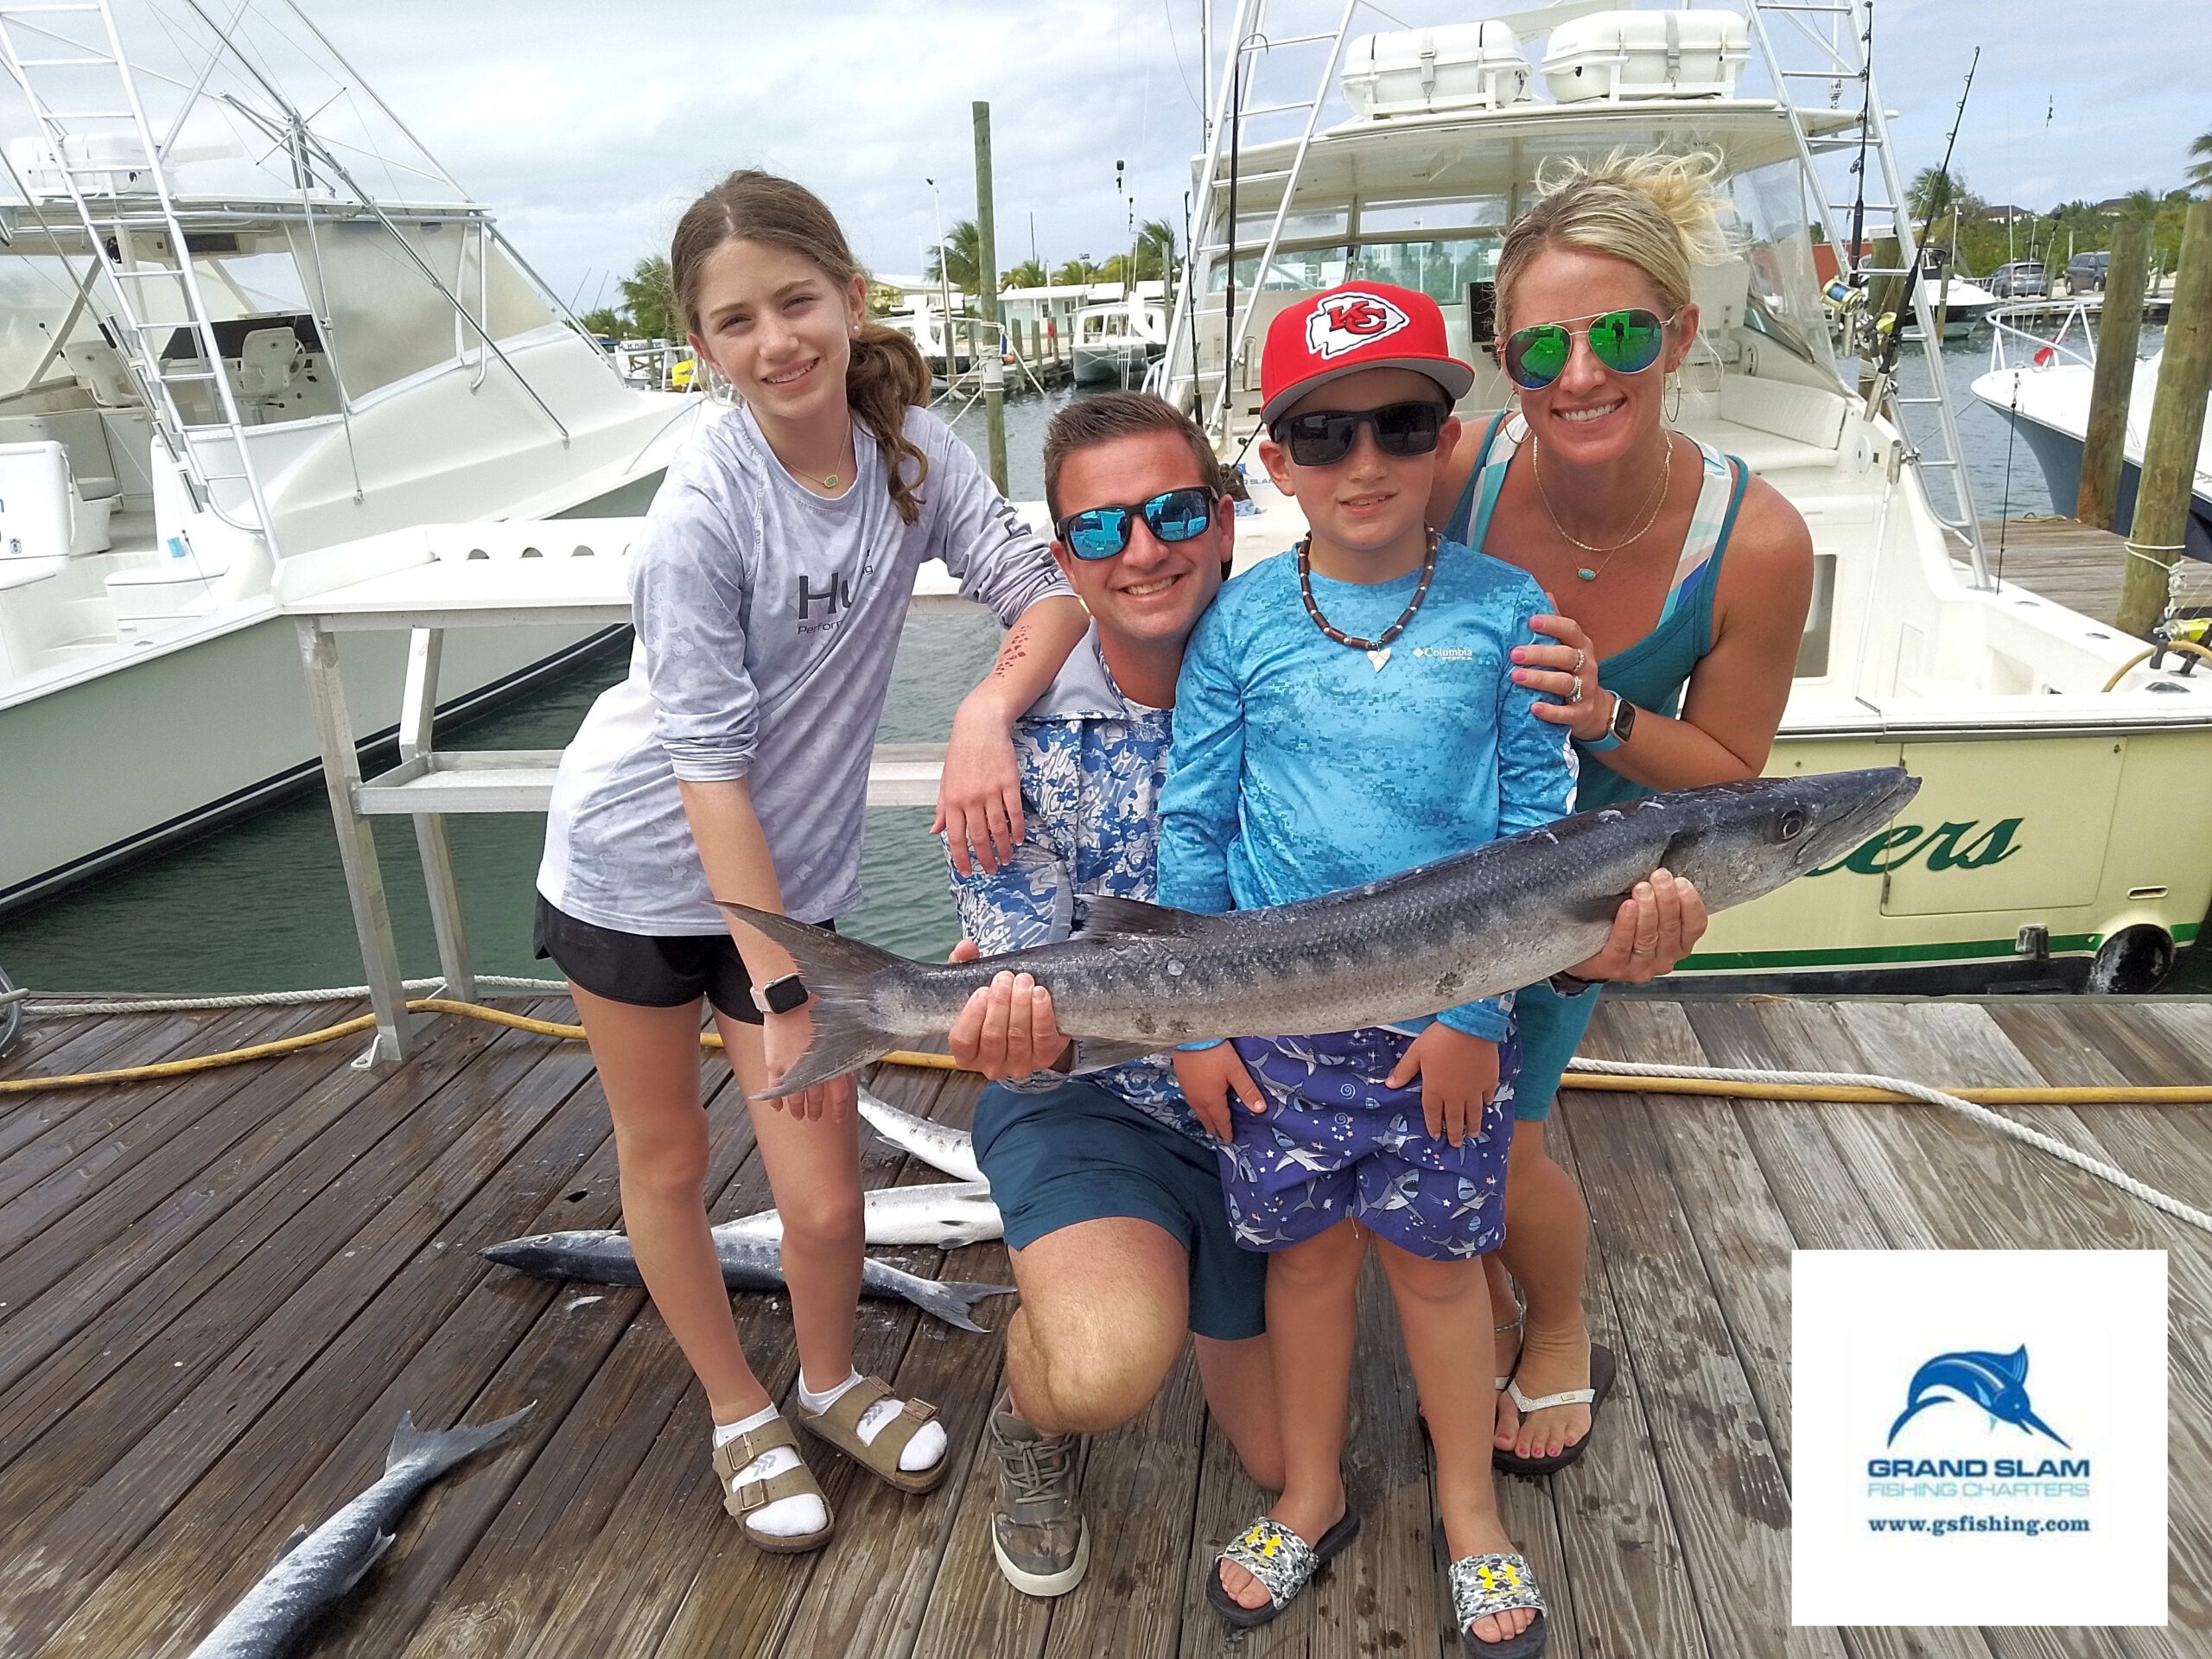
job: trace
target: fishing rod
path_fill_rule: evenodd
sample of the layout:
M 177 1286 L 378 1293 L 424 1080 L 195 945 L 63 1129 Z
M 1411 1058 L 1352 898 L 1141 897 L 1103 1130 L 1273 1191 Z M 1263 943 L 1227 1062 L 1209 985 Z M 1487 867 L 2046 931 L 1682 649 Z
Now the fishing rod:
M 1865 267 L 1867 257 L 1863 241 L 1866 188 L 1866 163 L 1872 120 L 1872 45 L 1873 32 L 1873 3 L 1867 0 L 1866 29 L 1862 36 L 1862 107 L 1860 143 L 1858 156 L 1851 168 L 1857 180 L 1849 246 L 1852 262 L 1850 285 L 1855 289 L 1863 287 L 1866 280 Z
M 1893 374 L 1902 345 L 1904 319 L 1911 310 L 1922 264 L 1918 240 L 1915 238 L 1900 296 L 1891 317 L 1876 378 L 1885 385 Z M 1949 167 L 1981 50 L 1977 47 L 1968 69 L 1941 164 L 1932 188 L 1923 235 L 1931 234 L 1933 224 L 1950 196 Z M 1904 217 L 1904 229 L 1910 230 L 1910 203 L 1897 204 Z M 1899 238 L 1900 252 L 1904 251 L 1904 238 Z

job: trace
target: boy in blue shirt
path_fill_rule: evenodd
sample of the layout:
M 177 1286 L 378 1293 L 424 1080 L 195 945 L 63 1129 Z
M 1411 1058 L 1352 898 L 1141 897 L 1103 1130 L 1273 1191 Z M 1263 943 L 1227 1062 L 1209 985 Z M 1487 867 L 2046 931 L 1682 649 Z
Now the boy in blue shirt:
M 1441 312 L 1426 295 L 1361 283 L 1331 290 L 1277 315 L 1262 353 L 1262 462 L 1308 519 L 1308 538 L 1229 582 L 1193 632 L 1183 663 L 1162 810 L 1159 902 L 1209 914 L 1297 901 L 1372 880 L 1557 818 L 1571 810 L 1574 766 L 1561 727 L 1533 719 L 1508 655 L 1549 604 L 1529 575 L 1427 531 L 1423 515 L 1436 469 L 1459 434 L 1450 410 L 1473 377 L 1446 349 Z M 1269 1619 L 1357 1529 L 1340 1480 L 1358 1272 L 1371 1236 L 1390 1282 L 1433 1442 L 1458 1622 L 1468 1651 L 1497 1659 L 1533 1659 L 1547 1639 L 1541 1594 L 1497 1520 L 1489 1468 L 1494 1397 L 1486 1381 L 1492 1314 L 1479 1256 L 1500 1243 L 1515 1057 L 1509 998 L 1492 997 L 1398 1027 L 1239 1040 L 1179 1052 L 1175 1068 L 1188 1103 L 1219 1139 L 1227 1206 L 1239 1243 L 1270 1253 L 1266 1311 L 1276 1351 L 1302 1359 L 1274 1371 L 1287 1478 L 1280 1503 L 1225 1550 L 1208 1596 L 1232 1624 Z

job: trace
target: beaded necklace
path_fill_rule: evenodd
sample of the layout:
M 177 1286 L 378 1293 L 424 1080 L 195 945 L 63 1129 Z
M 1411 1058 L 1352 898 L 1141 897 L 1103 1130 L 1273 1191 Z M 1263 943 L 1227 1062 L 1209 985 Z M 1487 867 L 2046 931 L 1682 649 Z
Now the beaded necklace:
M 1390 659 L 1390 643 L 1404 631 L 1421 606 L 1436 569 L 1440 536 L 1433 530 L 1428 531 L 1421 580 L 1413 596 L 1395 622 L 1373 640 L 1351 636 L 1334 626 L 1325 617 L 1315 601 L 1311 586 L 1310 536 L 1300 539 L 1296 549 L 1296 560 L 1302 601 L 1308 615 L 1324 636 L 1340 645 L 1366 652 L 1374 671 L 1379 673 Z

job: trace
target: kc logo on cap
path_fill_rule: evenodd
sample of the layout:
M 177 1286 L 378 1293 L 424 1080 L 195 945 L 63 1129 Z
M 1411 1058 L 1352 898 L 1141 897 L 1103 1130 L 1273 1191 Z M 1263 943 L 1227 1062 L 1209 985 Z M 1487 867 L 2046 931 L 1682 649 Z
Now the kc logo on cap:
M 1325 361 L 1361 347 L 1372 346 L 1407 327 L 1410 321 L 1405 312 L 1387 298 L 1371 292 L 1350 290 L 1323 296 L 1307 320 L 1306 335 L 1309 350 Z
M 1421 292 L 1387 283 L 1364 281 L 1346 284 L 1300 300 L 1279 311 L 1268 326 L 1262 360 L 1262 422 L 1272 423 L 1305 396 L 1324 384 L 1372 368 L 1408 369 L 1433 379 L 1450 402 L 1465 397 L 1474 380 L 1474 369 L 1451 355 L 1444 317 L 1436 300 Z

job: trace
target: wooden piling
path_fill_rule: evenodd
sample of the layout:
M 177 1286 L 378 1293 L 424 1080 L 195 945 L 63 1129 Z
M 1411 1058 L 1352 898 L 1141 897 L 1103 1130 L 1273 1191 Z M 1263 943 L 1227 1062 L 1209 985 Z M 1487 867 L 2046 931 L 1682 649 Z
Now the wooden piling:
M 978 307 L 985 324 L 975 346 L 975 359 L 983 389 L 990 477 L 1002 496 L 1008 488 L 1008 478 L 1003 404 L 1003 355 L 998 331 L 998 270 L 995 260 L 995 223 L 989 104 L 978 99 L 972 104 L 978 224 Z
M 2139 219 L 2126 219 L 2116 229 L 2099 319 L 2096 354 L 2075 517 L 2082 524 L 2107 531 L 2116 527 L 2126 425 L 2147 276 L 2149 226 Z
M 2193 480 L 2204 423 L 2208 395 L 2212 395 L 2212 200 L 2196 200 L 2188 208 L 2133 519 L 2118 621 L 2121 629 L 2146 635 L 2167 607 L 2171 568 L 2181 554 L 2191 508 Z

